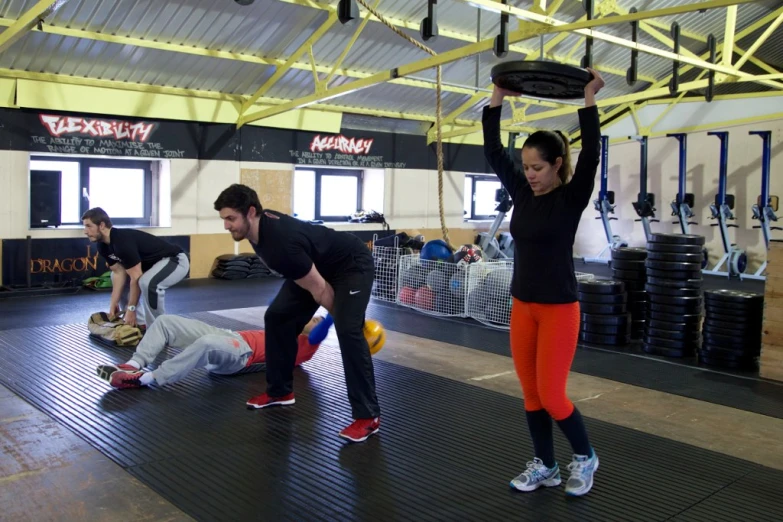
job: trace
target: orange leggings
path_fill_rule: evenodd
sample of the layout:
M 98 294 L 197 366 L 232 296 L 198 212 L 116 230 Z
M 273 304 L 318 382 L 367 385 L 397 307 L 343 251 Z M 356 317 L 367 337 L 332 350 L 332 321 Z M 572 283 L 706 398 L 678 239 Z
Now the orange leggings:
M 545 409 L 554 420 L 559 421 L 569 417 L 574 409 L 573 403 L 567 398 L 566 391 L 567 379 L 577 346 L 580 324 L 580 308 L 578 302 L 566 304 L 541 304 L 525 302 L 514 299 L 511 312 L 510 341 L 512 356 L 517 374 L 521 382 L 524 395 L 525 411 L 534 411 Z

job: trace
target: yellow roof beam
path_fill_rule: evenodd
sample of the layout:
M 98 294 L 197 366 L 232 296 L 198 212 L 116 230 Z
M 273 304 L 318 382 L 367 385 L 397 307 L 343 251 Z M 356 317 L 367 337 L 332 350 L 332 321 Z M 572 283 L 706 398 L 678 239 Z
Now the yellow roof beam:
M 142 84 L 110 80 L 103 80 L 48 73 L 31 72 L 13 69 L 0 69 L 0 78 L 24 79 L 54 83 L 121 90 L 154 94 L 162 94 L 235 103 L 238 109 L 244 99 L 239 95 L 209 91 Z M 348 113 L 413 121 L 435 122 L 434 116 L 375 109 L 369 109 L 327 104 L 315 104 L 308 107 L 308 110 L 335 113 Z M 257 106 L 282 104 L 289 100 L 261 98 L 257 102 Z M 457 120 L 453 123 L 460 125 L 469 125 L 474 123 L 470 120 Z
M 353 47 L 367 24 L 372 18 L 370 17 L 364 17 L 360 24 L 356 29 L 352 37 L 341 53 L 336 61 L 332 66 L 331 70 L 325 79 L 317 84 L 317 88 L 325 88 L 331 80 L 335 72 L 342 64 L 347 55 Z M 381 0 L 376 0 L 374 7 L 376 9 Z
M 483 99 L 487 97 L 487 93 L 479 92 L 474 95 L 463 103 L 460 107 L 450 113 L 443 118 L 442 123 L 444 125 L 451 123 L 461 114 Z M 545 55 L 547 53 L 553 48 L 565 39 L 569 35 L 566 33 L 562 33 L 557 35 L 544 44 L 543 51 Z M 530 100 L 533 105 L 542 105 L 544 104 L 537 101 L 539 100 Z M 525 60 L 529 60 L 535 58 L 535 55 L 531 54 L 525 57 Z M 493 89 L 493 84 L 488 84 L 487 89 Z M 561 104 L 555 104 L 558 106 Z
M 657 29 L 645 24 L 645 22 L 640 22 L 640 28 L 655 39 L 667 46 L 673 47 L 674 43 L 670 37 L 660 33 Z M 680 52 L 685 55 L 701 61 L 701 58 L 683 46 L 680 47 Z M 783 88 L 783 84 L 772 81 L 766 81 L 762 84 L 778 89 Z M 734 66 L 733 68 L 738 70 L 740 67 Z M 727 48 L 724 44 L 723 49 Z M 774 71 L 776 74 L 778 71 Z M 723 63 L 725 63 L 724 59 Z
M 599 108 L 604 107 L 618 105 L 625 105 L 621 109 L 626 109 L 630 107 L 635 109 L 632 102 L 640 101 L 668 95 L 670 92 L 668 86 L 652 89 L 648 89 L 635 93 L 599 100 L 595 103 Z M 569 115 L 575 113 L 580 107 L 574 106 L 561 109 L 557 109 L 534 114 L 529 116 L 525 119 L 525 123 L 529 123 L 552 118 Z M 705 88 L 708 84 L 708 80 L 699 80 L 684 83 L 679 85 L 678 92 L 682 92 Z M 776 80 L 783 79 L 783 73 L 763 75 L 747 78 L 749 77 L 738 78 L 736 82 L 745 82 L 758 81 L 764 79 Z M 480 123 L 464 129 L 464 134 L 468 134 L 481 131 L 482 127 Z M 503 120 L 500 125 L 506 125 L 513 124 L 512 120 Z
M 40 0 L 32 7 L 26 11 L 23 15 L 0 34 L 0 53 L 4 52 L 21 38 L 41 20 L 64 5 L 68 0 Z
M 723 45 L 723 59 L 722 61 L 725 66 L 730 67 L 732 63 L 734 44 L 738 7 L 735 5 L 728 7 L 726 13 L 725 31 Z
M 757 92 L 741 93 L 722 95 L 715 95 L 713 98 L 714 101 L 723 100 L 750 99 L 754 99 L 770 97 L 779 98 L 783 99 L 783 92 L 779 91 L 767 91 L 765 92 Z M 659 105 L 668 104 L 672 102 L 675 98 L 660 98 L 660 99 L 646 101 L 648 105 Z M 683 98 L 679 103 L 702 103 L 706 101 L 702 98 L 698 97 Z
M 459 0 L 469 3 L 494 11 L 506 13 L 522 19 L 538 23 L 534 31 L 534 35 L 566 31 L 573 32 L 631 49 L 635 49 L 641 52 L 686 63 L 732 76 L 749 76 L 749 73 L 745 73 L 724 65 L 716 64 L 638 43 L 594 30 L 592 27 L 636 21 L 709 9 L 720 8 L 739 4 L 750 3 L 757 0 L 713 0 L 630 14 L 571 23 L 564 22 L 526 10 L 498 3 L 493 0 Z
M 390 70 L 377 73 L 369 77 L 311 95 L 261 111 L 243 116 L 239 121 L 238 126 L 254 121 L 330 99 L 386 82 L 396 78 L 407 76 L 492 49 L 495 38 L 489 38 Z M 583 26 L 589 27 L 606 23 L 614 23 L 621 18 L 623 23 L 630 19 L 639 20 L 673 14 L 696 11 L 711 7 L 724 6 L 733 3 L 746 3 L 752 0 L 712 0 L 710 1 L 633 14 L 622 17 L 613 17 L 568 24 L 557 21 L 549 17 L 542 16 L 547 20 L 562 26 L 547 28 L 542 32 L 539 24 L 534 27 L 529 26 L 510 32 L 508 36 L 509 44 L 527 39 L 545 32 L 560 32 L 563 27 Z M 755 78 L 751 75 L 698 60 L 642 45 L 586 29 L 588 35 L 605 40 L 611 40 L 627 46 L 636 47 L 641 51 L 653 54 L 660 54 L 705 68 L 718 69 L 718 72 L 728 71 L 739 76 Z M 474 0 L 499 6 L 509 9 L 506 5 L 493 3 L 486 0 Z M 537 18 L 543 17 L 534 13 L 529 14 Z M 515 12 L 521 10 L 511 7 Z
M 44 24 L 42 32 L 50 34 L 132 46 L 193 55 L 225 59 L 267 66 L 283 66 L 287 60 L 281 59 L 260 57 L 247 54 L 213 50 L 181 44 L 174 44 L 142 39 L 53 26 Z M 405 78 L 392 80 L 392 83 L 414 87 L 434 90 L 435 86 L 428 82 Z M 353 78 L 365 78 L 371 75 L 370 73 L 346 69 L 338 69 L 338 75 Z M 467 87 L 461 87 L 444 85 L 442 90 L 467 95 L 475 94 L 475 89 Z M 311 65 L 307 63 L 293 63 L 290 68 L 311 71 Z M 315 65 L 317 72 L 325 74 L 331 73 L 332 66 Z M 0 18 L 0 26 L 13 26 L 14 20 Z
M 772 22 L 775 18 L 783 14 L 783 7 L 782 7 L 753 23 L 735 35 L 735 41 L 739 41 L 746 37 L 765 25 Z M 623 111 L 627 110 L 631 104 L 622 104 L 614 109 L 602 120 L 602 124 Z M 667 84 L 673 75 L 669 74 L 649 87 L 651 90 Z M 642 103 L 669 103 L 669 98 L 652 101 L 645 101 Z M 680 70 L 682 75 L 694 67 L 690 65 L 686 65 Z M 709 52 L 705 52 L 699 57 L 704 60 L 709 56 Z M 713 99 L 732 99 L 726 96 L 717 96 Z M 577 131 L 575 143 L 580 141 L 581 137 Z M 750 95 L 740 94 L 741 95 L 730 95 L 736 97 L 747 97 Z M 721 56 L 721 50 L 718 46 L 716 55 Z M 755 93 L 756 96 L 769 95 L 765 93 Z M 773 70 L 769 72 L 775 73 L 779 71 Z M 777 90 L 773 95 L 778 95 Z M 700 99 L 693 101 L 701 101 Z
M 279 79 L 289 71 L 292 65 L 298 61 L 301 56 L 311 48 L 312 44 L 319 40 L 337 21 L 337 14 L 335 10 L 331 10 L 326 20 L 320 25 L 318 29 L 311 34 L 287 60 L 282 66 L 278 66 L 274 74 L 244 102 L 241 110 L 241 114 L 245 113 L 247 109 L 253 105 L 255 101 L 268 91 Z M 317 72 L 313 64 L 314 73 Z
M 447 29 L 439 26 L 439 37 L 474 43 L 476 39 L 475 35 L 470 35 Z M 384 15 L 385 19 L 395 27 L 412 30 L 418 35 L 420 22 L 403 20 Z M 276 0 L 280 2 L 321 10 L 328 10 L 332 8 L 327 4 L 318 3 L 312 0 Z M 626 71 L 620 68 L 598 65 L 596 70 L 606 74 L 625 77 Z M 540 52 L 534 48 L 513 44 L 509 46 L 509 51 L 526 55 Z M 579 61 L 567 58 L 559 54 L 551 54 L 546 57 L 559 62 L 579 66 Z M 382 23 L 366 10 L 360 9 L 360 17 L 376 23 Z M 550 5 L 548 13 L 550 17 L 562 4 L 564 0 L 557 0 Z M 650 83 L 656 80 L 652 76 L 639 76 L 639 79 Z M 475 94 L 473 92 L 462 94 Z M 447 90 L 444 85 L 444 91 Z
M 783 22 L 783 13 L 781 13 L 766 29 L 753 43 L 743 56 L 735 63 L 734 68 L 740 69 L 753 55 L 759 48 Z
M 735 36 L 734 52 L 741 57 L 745 55 L 746 51 L 735 43 L 749 34 L 766 24 L 770 22 L 783 13 L 783 6 L 774 12 L 753 23 Z M 653 19 L 649 19 L 640 23 L 640 27 L 653 27 L 664 30 L 668 33 L 671 31 L 671 24 Z M 703 43 L 707 43 L 707 36 L 690 31 L 685 28 L 681 28 L 680 34 L 690 39 Z M 781 72 L 762 61 L 752 56 L 748 59 L 753 64 L 770 73 L 774 73 Z M 611 6 L 614 12 L 621 15 L 629 14 L 628 10 L 616 5 L 616 0 L 605 0 L 606 6 Z M 582 0 L 573 0 L 581 3 Z M 640 81 L 645 78 L 639 77 Z M 734 67 L 738 69 L 741 67 Z

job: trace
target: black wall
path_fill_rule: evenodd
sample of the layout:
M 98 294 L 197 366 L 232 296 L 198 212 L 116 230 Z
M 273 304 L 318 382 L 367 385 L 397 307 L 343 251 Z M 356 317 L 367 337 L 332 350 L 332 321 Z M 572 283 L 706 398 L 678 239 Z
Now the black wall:
M 16 150 L 65 154 L 104 155 L 156 159 L 206 159 L 342 166 L 348 168 L 397 168 L 437 170 L 436 144 L 428 144 L 425 136 L 344 130 L 339 135 L 251 126 L 245 126 L 238 130 L 232 124 L 213 124 L 164 120 L 145 120 L 63 112 L 0 109 L 0 150 Z M 488 174 L 491 170 L 484 158 L 482 146 L 458 145 L 444 143 L 444 169 Z

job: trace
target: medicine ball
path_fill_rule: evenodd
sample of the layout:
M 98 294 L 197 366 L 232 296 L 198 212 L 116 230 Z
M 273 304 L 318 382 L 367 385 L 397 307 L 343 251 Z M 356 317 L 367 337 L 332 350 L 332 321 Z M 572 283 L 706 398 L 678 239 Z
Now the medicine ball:
M 369 346 L 371 355 L 374 355 L 382 349 L 385 343 L 386 335 L 384 327 L 377 321 L 366 318 L 363 332 Z
M 420 258 L 424 260 L 436 261 L 439 260 L 449 260 L 453 254 L 451 250 L 448 246 L 445 241 L 439 239 L 429 241 L 425 244 L 420 253 Z
M 415 298 L 415 306 L 422 310 L 428 311 L 432 311 L 435 307 L 435 301 L 436 297 L 434 292 L 428 286 L 424 286 L 416 291 Z

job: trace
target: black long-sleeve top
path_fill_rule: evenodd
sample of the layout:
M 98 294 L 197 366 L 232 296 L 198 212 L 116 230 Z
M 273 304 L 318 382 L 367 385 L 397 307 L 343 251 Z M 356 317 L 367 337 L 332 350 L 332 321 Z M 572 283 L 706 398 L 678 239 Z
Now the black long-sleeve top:
M 596 105 L 578 110 L 582 140 L 582 147 L 571 181 L 542 196 L 535 196 L 521 168 L 516 166 L 501 141 L 500 129 L 501 107 L 485 106 L 483 114 L 484 149 L 486 158 L 513 201 L 514 205 L 510 226 L 510 232 L 515 242 L 514 271 L 511 292 L 513 297 L 522 301 L 549 304 L 571 303 L 577 301 L 577 286 L 573 261 L 573 245 L 581 216 L 588 204 L 593 191 L 601 151 L 599 114 Z

